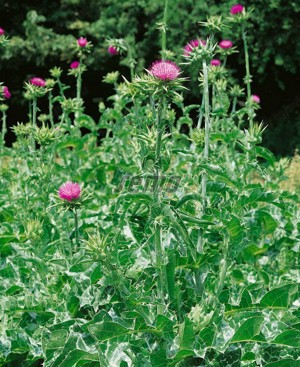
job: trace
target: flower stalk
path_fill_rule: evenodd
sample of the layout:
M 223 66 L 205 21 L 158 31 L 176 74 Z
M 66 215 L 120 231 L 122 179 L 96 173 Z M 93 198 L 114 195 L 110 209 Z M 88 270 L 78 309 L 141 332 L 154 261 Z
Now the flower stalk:
M 74 249 L 76 252 L 79 247 L 79 236 L 78 219 L 78 214 L 77 209 L 75 206 L 73 209 L 74 218 L 75 234 L 75 247 Z
M 1 133 L 2 139 L 2 144 L 4 147 L 5 143 L 5 136 L 7 132 L 7 117 L 6 110 L 2 110 L 2 135 Z
M 245 61 L 245 65 L 246 75 L 244 79 L 246 85 L 247 95 L 247 100 L 249 104 L 251 100 L 251 94 L 252 96 L 251 89 L 252 76 L 250 73 L 250 66 L 249 55 L 247 39 L 245 27 L 244 22 L 242 25 L 242 34 L 244 49 Z M 250 106 L 248 106 L 248 113 L 250 121 L 251 122 L 253 122 L 253 108 Z
M 76 84 L 76 96 L 79 101 L 81 98 L 82 82 L 82 69 L 81 71 L 82 65 L 82 55 L 80 55 L 79 66 L 78 70 L 78 74 Z
M 48 95 L 49 105 L 49 114 L 51 127 L 53 128 L 54 126 L 53 109 L 53 99 L 52 90 L 50 90 Z
M 164 298 L 165 272 L 163 266 L 163 258 L 162 235 L 162 228 L 160 224 L 156 220 L 154 227 L 155 257 L 156 255 L 157 282 L 157 291 L 158 305 L 157 310 L 159 314 L 164 314 Z M 159 180 L 160 166 L 161 146 L 164 129 L 163 121 L 165 110 L 165 98 L 163 95 L 158 107 L 157 116 L 157 138 L 155 150 L 155 158 L 154 173 L 156 177 L 157 181 L 154 185 L 154 201 L 155 217 L 159 212 L 159 203 L 160 205 L 158 178 Z
M 37 125 L 36 121 L 37 119 L 37 99 L 34 95 L 32 102 L 32 122 L 34 127 L 38 126 Z
M 208 73 L 208 69 L 206 60 L 203 60 L 203 79 L 204 85 L 203 89 L 204 107 L 205 126 L 204 149 L 204 161 L 207 163 L 209 157 L 210 129 L 210 115 L 209 94 Z M 206 172 L 204 172 L 202 178 L 202 213 L 205 213 L 207 199 L 206 194 L 207 180 L 207 176 Z

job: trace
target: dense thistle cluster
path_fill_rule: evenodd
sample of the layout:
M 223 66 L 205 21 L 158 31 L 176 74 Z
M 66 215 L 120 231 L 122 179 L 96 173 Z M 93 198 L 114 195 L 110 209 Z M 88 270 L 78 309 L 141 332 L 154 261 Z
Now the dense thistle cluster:
M 176 80 L 179 76 L 181 72 L 179 67 L 173 62 L 169 60 L 161 60 L 153 62 L 148 71 L 150 75 L 159 80 L 166 82 Z M 194 51 L 199 50 L 205 50 L 208 46 L 206 40 L 198 38 L 199 39 L 193 39 L 186 44 L 183 50 L 183 53 L 186 58 L 192 57 Z M 114 56 L 122 53 L 127 50 L 127 47 L 123 40 L 115 39 L 108 42 L 110 42 L 107 49 L 108 54 Z M 233 47 L 232 41 L 227 39 L 223 39 L 218 44 L 220 51 L 224 52 L 224 55 L 228 55 Z M 245 16 L 245 9 L 243 5 L 240 4 L 236 4 L 231 7 L 230 12 L 231 15 L 240 19 L 239 16 Z M 86 37 L 79 37 L 76 42 L 78 48 L 80 52 L 79 55 L 82 54 L 82 50 L 90 48 L 90 43 Z M 29 83 L 34 86 L 43 88 L 46 87 L 46 81 L 39 77 L 34 77 L 30 79 Z M 69 68 L 75 71 L 76 69 L 81 70 L 82 66 L 79 60 L 75 60 L 70 63 Z M 210 63 L 211 67 L 218 67 L 222 65 L 222 61 L 216 58 L 211 58 Z M 11 94 L 7 86 L 4 86 L 2 90 L 2 96 L 6 99 L 11 98 Z M 253 94 L 252 101 L 258 104 L 260 100 L 259 96 Z M 0 27 L 0 37 L 5 35 L 5 30 Z

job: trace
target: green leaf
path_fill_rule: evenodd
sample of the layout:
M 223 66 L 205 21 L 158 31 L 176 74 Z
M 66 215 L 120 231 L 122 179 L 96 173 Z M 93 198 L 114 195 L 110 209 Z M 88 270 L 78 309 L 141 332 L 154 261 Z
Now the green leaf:
M 256 316 L 250 318 L 243 323 L 236 332 L 230 342 L 231 343 L 246 342 L 258 340 L 260 341 L 263 340 L 261 335 L 260 337 L 260 332 L 261 328 L 264 321 L 264 317 Z
M 266 367 L 300 367 L 300 360 L 296 361 L 297 360 L 287 359 L 283 359 L 281 360 L 276 362 L 272 362 L 265 365 L 263 366 Z
M 89 332 L 95 337 L 96 337 L 98 341 L 103 342 L 114 338 L 132 333 L 133 330 L 130 330 L 122 325 L 118 323 L 114 322 L 106 322 L 102 323 L 97 323 L 93 324 L 88 327 Z
M 86 128 L 92 131 L 96 130 L 96 124 L 92 117 L 88 115 L 84 114 L 81 114 L 76 120 L 76 125 L 81 128 Z
M 177 353 L 167 365 L 169 367 L 174 367 L 178 365 L 178 363 L 186 359 L 187 358 L 194 356 L 194 352 L 191 350 L 186 350 L 182 349 L 177 352 Z
M 166 354 L 166 350 L 162 349 L 158 351 L 154 353 L 153 352 L 150 356 L 151 364 L 152 367 L 166 367 L 168 363 Z
M 209 347 L 213 346 L 214 338 L 215 340 L 215 335 L 216 331 L 214 326 L 212 325 L 211 325 L 202 329 L 199 334 L 199 338 L 201 342 L 202 343 L 206 346 L 204 347 Z
M 176 256 L 174 252 L 170 252 L 168 258 L 169 256 L 169 261 L 167 265 L 166 266 L 167 282 L 168 294 L 172 307 L 175 307 L 177 303 L 177 288 L 175 284 L 175 278 L 176 260 Z
M 199 164 L 199 168 L 200 168 L 206 171 L 210 176 L 215 177 L 213 176 L 218 177 L 218 180 L 226 183 L 231 186 L 236 187 L 238 187 L 238 184 L 232 179 L 232 175 L 225 170 L 224 168 L 219 165 L 209 164 Z
M 276 307 L 281 308 L 285 308 L 289 307 L 291 300 L 291 295 L 293 295 L 297 290 L 297 285 L 293 284 L 288 284 L 274 289 L 270 291 L 264 295 L 260 302 L 260 306 L 276 308 Z
M 90 260 L 84 260 L 80 262 L 77 262 L 79 263 L 73 265 L 69 270 L 70 272 L 77 273 L 83 272 L 90 268 L 91 268 L 94 263 L 94 261 Z
M 291 329 L 293 330 L 289 330 L 285 331 L 277 336 L 274 340 L 274 343 L 284 345 L 293 347 L 300 348 L 300 331 L 295 329 Z
M 195 339 L 195 334 L 193 329 L 193 325 L 192 321 L 188 318 L 184 316 L 184 322 L 180 324 L 179 329 L 179 343 L 180 349 L 188 349 L 192 350 Z
M 192 193 L 194 194 L 188 194 L 183 196 L 177 203 L 175 207 L 176 208 L 178 208 L 183 205 L 188 201 L 190 200 L 194 200 L 200 202 L 202 202 L 202 198 L 200 194 L 196 193 Z
M 255 212 L 255 216 L 259 221 L 261 223 L 266 234 L 271 234 L 277 229 L 278 225 L 277 221 L 274 219 L 272 215 L 267 212 L 263 210 L 258 210 Z
M 232 215 L 231 219 L 230 220 L 227 224 L 226 227 L 228 231 L 230 237 L 232 241 L 239 242 L 242 240 L 243 236 L 243 229 L 241 225 L 241 221 L 236 217 Z

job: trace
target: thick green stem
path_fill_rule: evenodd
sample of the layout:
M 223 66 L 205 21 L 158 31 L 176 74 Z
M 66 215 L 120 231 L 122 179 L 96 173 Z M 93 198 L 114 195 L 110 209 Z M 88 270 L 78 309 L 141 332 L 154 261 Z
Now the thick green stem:
M 237 97 L 234 97 L 232 105 L 232 111 L 231 112 L 232 114 L 235 113 L 236 109 L 237 101 Z
M 157 136 L 155 152 L 155 172 L 157 176 L 158 176 L 160 169 L 160 158 L 161 146 L 162 138 L 164 130 L 164 125 L 163 127 L 162 120 L 163 106 L 160 106 L 157 115 Z M 164 103 L 164 101 L 161 102 Z M 157 186 L 158 185 L 154 186 L 157 187 Z M 154 191 L 157 192 L 157 190 Z
M 49 113 L 51 126 L 52 128 L 54 127 L 53 110 L 53 101 L 52 90 L 50 90 L 49 93 L 48 97 L 49 103 Z
M 209 94 L 208 73 L 208 69 L 206 61 L 207 60 L 203 60 L 203 82 L 204 80 L 202 103 L 204 106 L 205 126 L 204 149 L 204 153 L 203 155 L 205 163 L 207 163 L 209 156 L 209 145 L 210 123 L 210 115 Z M 207 197 L 206 199 L 207 175 L 205 171 L 202 176 L 201 188 L 202 190 L 202 215 L 205 213 Z M 200 254 L 203 250 L 203 232 L 200 228 L 198 235 L 197 250 Z
M 58 86 L 59 86 L 60 96 L 63 98 L 65 98 L 63 88 L 63 86 L 61 82 L 60 78 L 57 78 Z
M 135 61 L 133 57 L 133 54 L 131 45 L 127 42 L 128 57 L 129 59 L 130 75 L 131 81 L 133 81 L 135 70 Z
M 207 163 L 209 156 L 210 131 L 210 114 L 209 95 L 208 72 L 208 70 L 206 60 L 204 60 L 203 63 L 203 67 L 204 89 L 204 93 L 203 98 L 204 98 L 205 120 L 205 131 L 204 152 L 204 161 Z M 204 213 L 206 207 L 206 203 L 207 199 L 206 196 L 207 176 L 205 172 L 204 171 L 202 178 L 202 203 L 203 207 L 202 209 L 202 213 Z
M 76 87 L 77 95 L 76 94 L 77 98 L 77 99 L 81 99 L 82 80 L 82 70 L 81 72 L 82 64 L 82 56 L 80 56 L 78 72 Z
M 242 25 L 242 33 L 244 48 L 245 59 L 246 77 L 247 94 L 247 98 L 250 99 L 251 97 L 251 81 L 250 66 L 248 48 L 247 39 L 246 34 L 245 27 L 246 26 Z
M 75 235 L 75 249 L 73 249 L 77 251 L 79 246 L 79 236 L 78 221 L 78 217 L 77 208 L 75 208 L 73 209 L 74 217 Z
M 167 29 L 167 23 L 168 5 L 168 0 L 165 0 L 164 15 L 163 19 L 162 34 L 162 58 L 165 59 L 165 56 L 167 41 L 166 33 Z
M 32 120 L 33 126 L 36 126 L 37 125 L 36 121 L 37 109 L 37 101 L 36 97 L 34 97 L 32 103 Z
M 7 118 L 6 111 L 2 111 L 2 143 L 4 147 L 5 145 L 5 137 L 7 130 L 6 120 Z
M 201 107 L 199 109 L 199 115 L 197 125 L 197 129 L 200 129 L 202 124 L 203 116 L 204 102 L 204 98 L 202 95 Z
M 242 35 L 244 47 L 245 60 L 245 64 L 246 74 L 244 81 L 245 80 L 247 91 L 247 96 L 248 114 L 250 121 L 250 123 L 253 122 L 254 112 L 252 107 L 250 103 L 252 95 L 251 91 L 251 87 L 252 77 L 250 73 L 250 65 L 248 47 L 246 33 L 244 23 L 242 26 Z
M 155 246 L 156 258 L 157 280 L 157 293 L 158 305 L 157 309 L 159 314 L 163 314 L 164 312 L 164 281 L 163 258 L 163 253 L 162 242 L 161 238 L 162 230 L 160 223 L 156 223 L 155 226 L 155 230 L 154 234 L 155 238 Z
M 162 234 L 162 230 L 161 225 L 157 222 L 155 222 L 154 227 L 154 234 L 155 250 L 156 258 L 157 280 L 157 291 L 158 305 L 157 310 L 159 314 L 164 313 L 164 299 L 165 271 L 163 265 L 163 259 Z M 154 176 L 156 182 L 154 182 L 154 212 L 155 218 L 159 212 L 160 199 L 159 196 L 159 185 L 160 163 L 161 148 L 162 138 L 164 131 L 164 124 L 163 120 L 165 108 L 165 99 L 163 96 L 158 107 L 157 118 L 157 138 L 155 152 L 155 157 Z

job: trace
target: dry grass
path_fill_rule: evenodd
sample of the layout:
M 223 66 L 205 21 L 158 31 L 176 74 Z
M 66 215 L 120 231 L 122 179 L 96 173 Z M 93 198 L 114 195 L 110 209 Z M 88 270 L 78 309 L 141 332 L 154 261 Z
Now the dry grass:
M 287 180 L 283 181 L 282 181 L 280 185 L 282 189 L 292 192 L 300 192 L 300 156 L 298 151 L 296 150 L 294 155 L 285 171 L 285 175 L 289 178 Z

